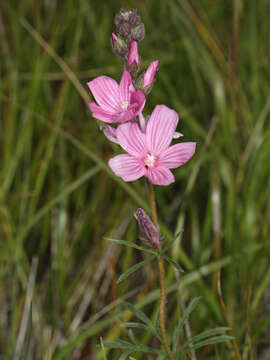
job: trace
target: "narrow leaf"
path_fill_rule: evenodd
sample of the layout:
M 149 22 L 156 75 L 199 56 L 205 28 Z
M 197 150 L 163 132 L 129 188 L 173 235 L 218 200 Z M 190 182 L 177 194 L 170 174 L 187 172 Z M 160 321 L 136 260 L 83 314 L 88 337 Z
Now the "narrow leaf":
M 125 305 L 134 315 L 148 326 L 151 332 L 153 332 L 158 338 L 159 336 L 154 326 L 151 321 L 142 311 L 137 309 L 131 304 L 127 302 L 124 302 Z
M 183 347 L 191 343 L 194 344 L 199 341 L 210 336 L 217 335 L 224 333 L 226 331 L 232 330 L 228 327 L 218 327 L 213 329 L 207 330 L 195 336 L 191 339 L 183 344 Z
M 132 352 L 139 351 L 147 353 L 160 354 L 165 354 L 160 350 L 151 348 L 147 346 L 143 345 L 135 345 L 120 341 L 117 342 L 108 342 L 104 344 L 105 346 L 105 347 L 109 348 L 126 349 L 131 351 L 132 349 Z
M 189 348 L 184 351 L 183 351 L 184 349 L 182 348 L 178 350 L 177 355 L 178 356 L 184 356 L 192 350 L 192 349 L 195 350 L 205 346 L 216 344 L 223 342 L 230 341 L 234 339 L 234 337 L 225 335 L 223 336 L 221 336 L 213 337 L 203 341 L 196 344 L 190 348 Z
M 153 255 L 153 256 L 150 257 L 138 263 L 131 267 L 122 274 L 120 276 L 117 281 L 117 285 L 118 284 L 124 280 L 129 276 L 140 268 L 144 265 L 149 263 L 155 259 L 157 257 Z
M 180 272 L 184 272 L 184 271 L 180 266 L 180 265 L 173 260 L 168 257 L 169 256 L 161 255 L 161 257 L 172 265 Z
M 157 331 L 151 327 L 145 324 L 141 323 L 133 322 L 128 322 L 130 323 L 121 324 L 121 327 L 130 328 L 144 329 L 144 330 L 152 332 L 161 342 L 161 338 Z
M 160 337 L 161 337 L 160 326 L 160 309 L 158 309 L 157 313 L 156 313 L 154 325 L 156 330 Z
M 137 340 L 132 329 L 130 327 L 128 330 L 130 340 L 131 340 L 133 344 L 138 345 L 139 342 Z
M 120 357 L 119 360 L 126 360 L 127 359 L 129 355 L 133 353 L 133 350 L 127 350 L 129 351 L 125 351 Z
M 125 240 L 114 239 L 112 238 L 105 237 L 106 240 L 116 243 L 120 245 L 122 245 L 134 248 L 138 250 L 147 252 L 155 255 L 158 256 L 159 254 L 158 252 L 138 245 L 133 242 Z
M 32 328 L 32 304 L 31 302 L 29 313 L 27 328 L 27 330 L 23 346 L 22 353 L 22 358 L 23 360 L 27 360 L 28 358 L 29 347 L 31 338 Z
M 180 332 L 185 323 L 185 322 L 189 317 L 191 313 L 194 309 L 201 298 L 202 297 L 197 297 L 192 300 L 184 312 L 182 316 L 179 320 L 178 324 L 175 330 L 174 329 L 173 340 L 173 351 L 176 351 L 178 340 L 179 340 Z

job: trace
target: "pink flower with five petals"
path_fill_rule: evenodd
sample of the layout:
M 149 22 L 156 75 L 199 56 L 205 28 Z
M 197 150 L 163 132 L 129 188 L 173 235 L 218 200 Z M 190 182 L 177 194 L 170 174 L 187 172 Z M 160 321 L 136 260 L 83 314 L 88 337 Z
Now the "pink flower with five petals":
M 120 177 L 127 182 L 136 180 L 145 175 L 151 183 L 157 185 L 168 185 L 174 182 L 174 176 L 170 170 L 178 167 L 184 164 L 193 156 L 196 146 L 196 142 L 188 142 L 180 143 L 170 146 L 170 144 L 173 138 L 178 121 L 178 115 L 174 110 L 170 109 L 164 105 L 158 105 L 155 108 L 147 124 L 145 134 L 141 131 L 139 126 L 136 122 L 131 122 L 119 125 L 116 131 L 116 136 L 120 145 L 129 154 L 123 154 L 116 156 L 109 161 L 109 165 L 116 175 Z
M 105 76 L 100 76 L 89 82 L 87 84 L 95 99 L 98 104 L 91 102 L 89 104 L 93 117 L 104 122 L 111 123 L 122 123 L 131 120 L 141 112 L 145 103 L 145 97 L 142 91 L 136 90 L 132 82 L 131 74 L 125 69 L 121 77 L 120 85 L 112 78 Z

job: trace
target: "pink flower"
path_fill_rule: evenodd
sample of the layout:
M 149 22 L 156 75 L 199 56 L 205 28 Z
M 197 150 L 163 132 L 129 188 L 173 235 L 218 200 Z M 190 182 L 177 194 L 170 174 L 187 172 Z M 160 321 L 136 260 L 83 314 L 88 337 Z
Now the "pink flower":
M 158 185 L 168 185 L 174 182 L 174 177 L 172 173 L 169 169 L 178 167 L 186 163 L 193 155 L 195 151 L 196 143 L 190 142 L 180 143 L 170 146 L 170 144 L 173 138 L 178 121 L 178 115 L 174 110 L 170 109 L 164 105 L 158 105 L 155 108 L 147 124 L 145 134 L 141 131 L 138 124 L 134 122 L 126 123 L 119 126 L 116 131 L 116 135 L 119 143 L 128 154 L 121 154 L 109 160 L 109 165 L 116 175 L 120 177 L 125 181 L 133 181 L 138 179 L 145 175 L 151 183 Z
M 132 40 L 130 44 L 129 52 L 128 57 L 128 65 L 129 67 L 132 66 L 133 63 L 135 63 L 135 65 L 138 69 L 140 66 L 140 57 L 138 51 L 138 45 L 136 41 Z
M 105 76 L 100 76 L 89 82 L 87 84 L 95 99 L 98 104 L 91 102 L 89 104 L 93 117 L 104 122 L 111 123 L 122 123 L 131 120 L 141 112 L 145 103 L 145 96 L 139 89 L 137 92 L 132 82 L 131 76 L 127 70 L 125 69 L 121 78 L 120 85 L 112 78 Z
M 149 66 L 143 76 L 143 89 L 147 87 L 152 85 L 154 81 L 155 76 L 158 69 L 159 62 L 158 60 L 154 60 Z

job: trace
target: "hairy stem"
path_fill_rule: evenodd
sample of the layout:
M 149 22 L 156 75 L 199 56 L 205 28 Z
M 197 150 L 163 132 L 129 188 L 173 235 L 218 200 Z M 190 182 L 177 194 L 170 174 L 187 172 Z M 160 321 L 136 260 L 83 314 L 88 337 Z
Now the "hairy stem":
M 173 360 L 173 357 L 167 338 L 165 323 L 165 273 L 164 268 L 163 261 L 161 257 L 158 257 L 158 262 L 160 282 L 160 326 L 161 334 L 163 342 L 168 358 L 168 359 Z M 151 211 L 152 219 L 156 226 L 159 227 L 155 200 L 153 185 L 149 182 L 148 181 L 149 196 Z M 161 244 L 159 244 L 159 249 L 161 249 Z

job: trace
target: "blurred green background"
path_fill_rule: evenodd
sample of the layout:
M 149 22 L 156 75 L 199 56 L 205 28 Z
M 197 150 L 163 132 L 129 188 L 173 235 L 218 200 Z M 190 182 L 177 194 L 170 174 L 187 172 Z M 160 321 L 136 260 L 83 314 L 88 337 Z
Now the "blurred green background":
M 164 104 L 175 109 L 180 115 L 178 130 L 185 134 L 184 141 L 197 141 L 197 153 L 188 164 L 174 171 L 176 183 L 168 187 L 156 187 L 159 216 L 166 239 L 171 239 L 183 229 L 182 237 L 177 236 L 169 254 L 186 270 L 181 279 L 186 303 L 196 296 L 203 296 L 191 319 L 192 334 L 217 326 L 232 325 L 243 359 L 270 360 L 270 269 L 269 265 L 270 189 L 270 91 L 269 0 L 172 0 L 108 1 L 86 0 L 34 0 L 4 1 L 0 5 L 0 147 L 1 166 L 0 179 L 0 305 L 0 359 L 21 359 L 29 344 L 27 359 L 104 359 L 98 346 L 100 336 L 105 341 L 126 336 L 126 331 L 118 326 L 123 319 L 122 299 L 138 304 L 150 317 L 155 315 L 159 298 L 156 264 L 149 265 L 119 285 L 115 284 L 119 274 L 142 259 L 142 253 L 107 242 L 104 235 L 140 243 L 133 213 L 138 206 L 148 209 L 146 182 L 124 183 L 109 171 L 106 161 L 119 150 L 105 139 L 87 106 L 90 96 L 85 82 L 104 74 L 119 80 L 123 69 L 121 61 L 111 53 L 110 34 L 114 29 L 113 18 L 121 7 L 138 8 L 146 27 L 146 38 L 139 45 L 144 68 L 155 59 L 160 59 L 160 69 L 144 113 L 150 113 L 156 104 Z M 173 268 L 169 265 L 166 269 L 169 294 L 167 301 L 167 318 L 168 334 L 172 333 L 181 313 Z M 207 347 L 197 352 L 198 359 L 234 359 L 232 344 Z M 228 320 L 224 317 L 217 290 L 219 270 Z M 156 347 L 148 333 L 138 332 L 138 341 Z M 110 351 L 107 359 L 120 359 L 119 351 Z M 136 359 L 154 359 L 138 353 L 134 355 Z

